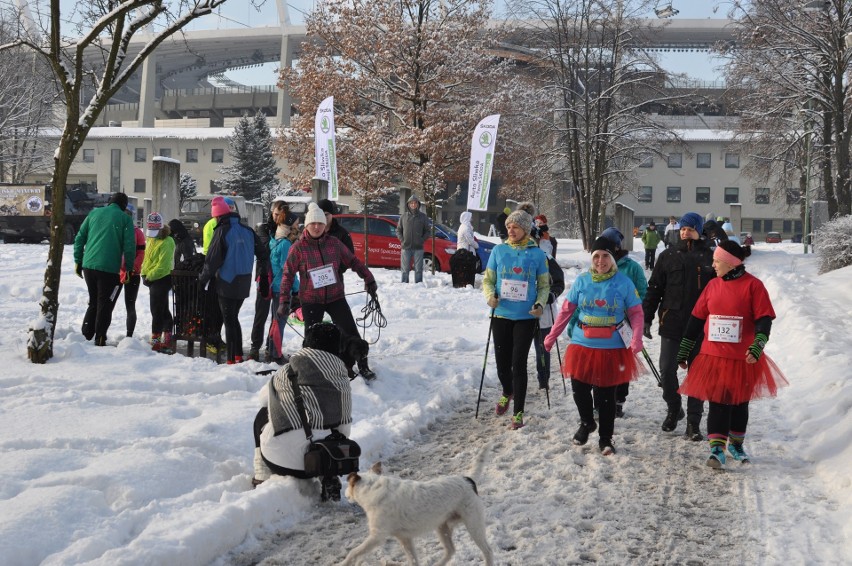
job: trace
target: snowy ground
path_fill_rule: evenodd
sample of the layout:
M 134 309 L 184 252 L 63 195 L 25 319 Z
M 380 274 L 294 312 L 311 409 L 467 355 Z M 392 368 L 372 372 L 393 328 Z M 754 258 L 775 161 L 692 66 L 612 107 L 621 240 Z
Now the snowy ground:
M 387 472 L 417 479 L 466 471 L 477 450 L 490 443 L 489 462 L 478 484 L 488 513 L 488 533 L 498 564 L 642 563 L 647 564 L 846 564 L 852 562 L 852 480 L 850 354 L 849 320 L 852 315 L 851 268 L 817 277 L 814 258 L 796 244 L 758 244 L 746 266 L 766 283 L 778 315 L 767 350 L 792 382 L 777 399 L 753 402 L 747 444 L 754 462 L 719 473 L 705 467 L 706 443 L 693 443 L 658 428 L 666 409 L 651 375 L 632 386 L 625 419 L 616 421 L 616 456 L 601 457 L 594 442 L 579 449 L 569 442 L 578 421 L 572 399 L 564 394 L 555 361 L 550 410 L 542 393 L 532 389 L 527 401 L 528 427 L 512 432 L 492 412 L 498 392 L 492 358 L 488 361 L 479 420 L 473 419 L 485 350 L 488 313 L 478 289 L 452 289 L 448 274 L 426 275 L 423 285 L 401 285 L 396 271 L 376 270 L 382 307 L 388 320 L 370 359 L 380 378 L 369 387 L 359 380 L 353 383 L 354 437 L 364 449 L 362 467 L 382 458 Z M 139 292 L 137 337 L 124 339 L 124 306 L 119 302 L 109 336 L 113 347 L 95 348 L 78 334 L 87 298 L 83 281 L 73 276 L 70 248 L 66 251 L 55 359 L 40 367 L 26 360 L 26 328 L 37 314 L 47 246 L 0 245 L 0 350 L 10 366 L 0 379 L 0 559 L 4 565 L 135 564 L 334 564 L 367 535 L 364 512 L 349 503 L 318 504 L 318 487 L 282 477 L 251 490 L 252 422 L 257 409 L 256 395 L 267 379 L 254 373 L 270 366 L 253 362 L 221 367 L 208 360 L 153 354 L 145 343 L 151 329 L 146 287 Z M 576 241 L 560 240 L 560 259 L 569 284 L 589 260 Z M 478 563 L 482 557 L 463 529 L 457 530 L 455 565 Z M 404 564 L 402 548 L 393 540 L 370 554 L 369 564 Z M 435 563 L 442 553 L 434 535 L 416 542 L 424 563 Z M 254 300 L 246 302 L 241 317 L 247 340 Z M 300 339 L 288 328 L 288 350 L 297 349 Z M 357 316 L 365 295 L 349 297 Z M 359 280 L 347 278 L 349 292 L 363 289 Z M 659 339 L 646 342 L 656 361 Z

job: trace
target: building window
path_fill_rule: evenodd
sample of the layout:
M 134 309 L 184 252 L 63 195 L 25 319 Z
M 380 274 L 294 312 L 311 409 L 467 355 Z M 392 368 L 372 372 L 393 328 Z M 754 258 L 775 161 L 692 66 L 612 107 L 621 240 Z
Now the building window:
M 653 155 L 648 155 L 643 158 L 639 165 L 640 168 L 652 168 L 653 166 Z
M 755 233 L 760 233 L 762 230 L 762 221 L 758 219 L 754 219 L 752 222 L 752 232 Z
M 198 149 L 186 149 L 186 163 L 198 163 Z
M 94 149 L 83 149 L 82 160 L 85 163 L 94 163 L 95 159 L 95 153 Z
M 121 149 L 111 149 L 110 172 L 110 192 L 115 193 L 121 191 Z
M 755 188 L 755 204 L 770 204 L 770 188 Z
M 213 149 L 211 152 L 211 163 L 223 163 L 224 159 L 224 149 Z
M 763 221 L 763 227 L 765 232 L 769 232 L 773 231 L 773 221 L 770 219 L 768 219 Z
M 783 231 L 785 233 L 792 233 L 792 228 L 793 222 L 790 220 L 784 220 L 782 221 Z
M 738 153 L 725 153 L 725 168 L 739 168 L 740 164 L 740 159 Z
M 147 158 L 147 148 L 135 148 L 134 153 L 134 162 L 145 162 Z
M 159 150 L 159 154 L 162 158 L 163 157 L 171 158 L 172 154 L 172 150 L 169 148 L 162 148 Z
M 696 160 L 696 168 L 711 168 L 711 153 L 697 153 Z
M 710 187 L 696 187 L 696 203 L 710 203 Z
M 739 203 L 739 188 L 735 187 L 726 187 L 724 190 L 724 204 Z
M 666 202 L 681 202 L 681 187 L 676 187 L 669 186 L 667 189 Z
M 668 156 L 668 168 L 682 168 L 682 153 L 670 153 Z
M 652 202 L 652 186 L 640 186 L 638 193 L 638 202 Z
M 801 201 L 801 193 L 798 189 L 792 188 L 788 188 L 786 191 L 786 204 L 791 205 L 799 204 Z
M 146 179 L 140 179 L 136 178 L 138 179 L 134 179 L 134 193 L 146 193 Z

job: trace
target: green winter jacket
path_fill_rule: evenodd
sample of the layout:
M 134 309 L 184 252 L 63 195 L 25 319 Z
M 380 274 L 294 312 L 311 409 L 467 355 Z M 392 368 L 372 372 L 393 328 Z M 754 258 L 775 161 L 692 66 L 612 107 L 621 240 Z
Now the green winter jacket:
M 661 240 L 660 236 L 658 231 L 654 230 L 650 230 L 646 229 L 643 233 L 641 237 L 645 249 L 656 249 Z
M 80 265 L 87 269 L 119 274 L 123 256 L 125 265 L 133 265 L 136 253 L 135 231 L 132 219 L 115 202 L 105 207 L 93 209 L 84 220 L 75 238 L 73 255 L 75 264 Z
M 147 238 L 144 260 L 140 269 L 140 275 L 148 281 L 156 281 L 170 275 L 173 268 L 174 259 L 175 241 L 169 234 L 168 227 L 164 227 L 159 236 L 155 238 Z

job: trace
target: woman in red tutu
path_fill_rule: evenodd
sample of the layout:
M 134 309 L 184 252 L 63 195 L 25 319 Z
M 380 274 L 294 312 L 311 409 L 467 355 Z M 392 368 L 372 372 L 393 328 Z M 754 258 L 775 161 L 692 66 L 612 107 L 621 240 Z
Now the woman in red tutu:
M 565 329 L 575 310 L 579 311 L 578 325 L 574 326 L 563 364 L 563 375 L 571 377 L 573 397 L 582 421 L 572 441 L 579 446 L 587 443 L 589 434 L 598 428 L 593 415 L 594 406 L 599 409 L 599 447 L 604 456 L 616 452 L 612 441 L 616 409 L 616 390 L 618 385 L 637 379 L 643 368 L 635 355 L 642 351 L 643 314 L 641 301 L 633 282 L 625 275 L 618 271 L 614 257 L 617 250 L 615 242 L 600 236 L 592 245 L 592 264 L 590 270 L 581 274 L 573 283 L 550 332 L 544 341 L 545 350 L 549 352 L 558 337 Z M 633 333 L 628 349 L 618 327 L 626 325 L 626 318 Z
M 687 368 L 687 357 L 703 330 L 705 336 L 698 355 L 689 367 L 687 376 L 678 393 L 709 401 L 707 427 L 711 453 L 706 465 L 720 470 L 726 461 L 725 448 L 736 461 L 747 462 L 749 458 L 742 447 L 747 427 L 749 401 L 761 397 L 775 397 L 778 388 L 788 384 L 780 370 L 770 358 L 763 353 L 775 314 L 768 293 L 760 280 L 745 271 L 743 248 L 732 241 L 723 241 L 714 252 L 713 266 L 717 276 L 706 287 L 694 307 L 679 348 L 678 361 L 681 368 Z

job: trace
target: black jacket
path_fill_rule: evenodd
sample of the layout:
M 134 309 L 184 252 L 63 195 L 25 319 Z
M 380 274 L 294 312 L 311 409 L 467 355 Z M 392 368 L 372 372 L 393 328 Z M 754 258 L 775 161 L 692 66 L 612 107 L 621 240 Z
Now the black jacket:
M 646 323 L 652 323 L 655 313 L 659 312 L 659 335 L 680 340 L 697 299 L 707 284 L 715 275 L 712 265 L 713 253 L 704 240 L 681 240 L 678 245 L 664 250 L 658 258 L 648 283 L 648 288 L 643 303 L 644 318 Z

